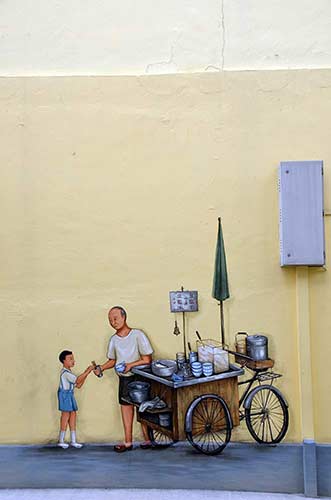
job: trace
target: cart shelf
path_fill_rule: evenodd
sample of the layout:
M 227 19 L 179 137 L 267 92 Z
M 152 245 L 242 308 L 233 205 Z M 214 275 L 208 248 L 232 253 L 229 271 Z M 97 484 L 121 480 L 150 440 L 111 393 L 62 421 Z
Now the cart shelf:
M 137 420 L 141 423 L 144 423 L 153 430 L 161 432 L 165 435 L 172 440 L 177 441 L 174 437 L 174 433 L 172 429 L 173 428 L 165 427 L 161 426 L 161 425 L 149 420 L 150 419 L 145 418 L 141 416 L 143 414 L 139 414 L 139 420 Z
M 155 414 L 163 413 L 167 413 L 172 412 L 172 409 L 168 407 L 163 407 L 165 408 L 157 409 L 147 409 L 143 412 L 139 413 L 142 415 L 146 413 Z M 132 399 L 126 398 L 122 398 L 126 403 L 130 404 L 139 408 L 140 404 L 141 403 L 136 403 L 131 400 Z
M 138 412 L 137 418 L 140 423 L 145 423 L 149 427 L 154 430 L 166 435 L 169 439 L 174 440 L 174 435 L 172 426 L 166 427 L 161 425 L 158 420 L 158 414 L 163 413 L 172 413 L 172 409 L 168 407 L 160 409 L 147 410 L 143 412 Z M 135 406 L 135 407 L 139 408 L 140 404 L 134 402 L 128 398 L 121 398 L 126 402 Z

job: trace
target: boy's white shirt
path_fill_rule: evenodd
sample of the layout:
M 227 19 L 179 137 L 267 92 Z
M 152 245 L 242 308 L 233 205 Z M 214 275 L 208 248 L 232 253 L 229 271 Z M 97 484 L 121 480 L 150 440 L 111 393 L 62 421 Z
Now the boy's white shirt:
M 153 353 L 152 347 L 146 335 L 140 329 L 132 329 L 128 335 L 124 337 L 121 337 L 115 333 L 110 340 L 107 355 L 108 359 L 115 359 L 117 364 L 123 361 L 126 363 L 134 362 L 140 359 L 141 355 L 149 355 Z M 123 376 L 129 376 L 132 374 L 128 373 Z
M 60 375 L 60 379 L 62 382 L 62 388 L 65 390 L 69 390 L 70 388 L 70 384 L 75 384 L 77 379 L 77 376 L 72 373 L 72 372 L 65 368 L 64 367 L 61 371 Z M 58 387 L 61 387 L 61 383 L 60 386 Z

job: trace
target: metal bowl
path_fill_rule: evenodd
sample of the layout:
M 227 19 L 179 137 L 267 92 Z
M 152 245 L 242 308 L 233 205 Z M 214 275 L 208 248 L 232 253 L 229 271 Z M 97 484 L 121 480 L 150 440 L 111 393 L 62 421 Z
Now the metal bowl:
M 170 427 L 171 425 L 171 414 L 169 413 L 159 413 L 159 424 L 164 427 Z
M 163 377 L 171 377 L 177 370 L 177 365 L 176 361 L 172 360 L 161 359 L 159 360 L 152 361 L 151 369 L 153 374 Z

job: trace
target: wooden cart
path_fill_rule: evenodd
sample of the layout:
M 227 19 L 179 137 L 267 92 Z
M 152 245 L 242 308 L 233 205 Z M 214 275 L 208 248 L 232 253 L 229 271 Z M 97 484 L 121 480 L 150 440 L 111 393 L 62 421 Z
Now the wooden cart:
M 221 452 L 230 440 L 232 428 L 240 424 L 239 412 L 238 376 L 244 373 L 243 369 L 234 365 L 230 365 L 230 371 L 208 377 L 197 378 L 193 377 L 180 382 L 175 382 L 169 377 L 160 377 L 153 374 L 149 366 L 132 368 L 134 373 L 151 384 L 151 398 L 158 396 L 167 404 L 166 408 L 154 410 L 148 410 L 142 413 L 138 411 L 137 416 L 138 421 L 147 424 L 150 438 L 154 446 L 161 447 L 169 446 L 174 442 L 187 438 L 196 449 L 205 454 L 216 454 Z M 167 425 L 160 425 L 160 414 L 165 414 L 169 416 Z

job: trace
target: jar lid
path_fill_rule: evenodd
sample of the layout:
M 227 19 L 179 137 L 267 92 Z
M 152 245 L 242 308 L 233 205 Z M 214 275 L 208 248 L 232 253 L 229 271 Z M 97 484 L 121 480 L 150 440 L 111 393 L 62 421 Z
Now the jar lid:
M 260 344 L 264 345 L 263 344 L 267 343 L 267 339 L 268 340 L 266 336 L 258 334 L 254 335 L 249 335 L 247 338 L 247 343 Z

